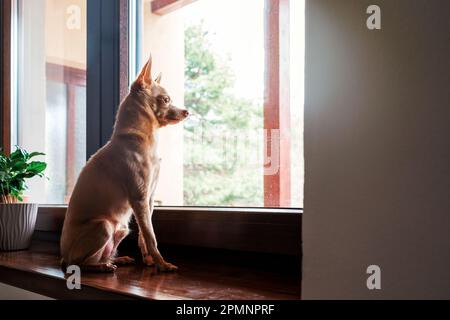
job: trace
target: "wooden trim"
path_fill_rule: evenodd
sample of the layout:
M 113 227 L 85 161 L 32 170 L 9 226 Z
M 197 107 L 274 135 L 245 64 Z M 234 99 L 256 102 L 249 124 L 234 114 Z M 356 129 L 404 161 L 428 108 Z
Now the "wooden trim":
M 137 244 L 129 248 L 121 247 L 119 253 L 136 258 L 136 265 L 127 267 L 119 267 L 113 275 L 90 273 L 81 273 L 81 290 L 71 290 L 67 288 L 67 277 L 60 268 L 60 250 L 58 242 L 50 240 L 40 240 L 35 236 L 29 250 L 12 253 L 0 253 L 0 281 L 24 289 L 58 299 L 141 299 L 150 300 L 185 299 L 206 300 L 213 299 L 234 300 L 248 299 L 277 300 L 281 299 L 296 300 L 301 299 L 301 261 L 295 257 L 237 252 L 232 252 L 221 250 L 167 246 L 161 246 L 164 257 L 179 267 L 179 273 L 159 273 L 141 263 L 140 254 Z
M 47 80 L 55 81 L 64 83 L 76 86 L 82 86 L 82 87 L 86 86 L 86 70 L 81 69 L 67 66 L 58 64 L 50 63 L 46 62 L 46 76 Z
M 180 9 L 185 6 L 194 2 L 198 0 L 153 0 L 151 3 L 151 9 L 153 14 L 162 15 L 164 15 L 174 11 Z
M 153 220 L 158 242 L 162 244 L 179 245 L 266 253 L 301 256 L 301 249 L 300 237 L 302 216 L 300 210 L 280 209 L 211 208 L 165 207 L 156 207 L 153 216 Z M 46 207 L 41 205 L 36 224 L 36 231 L 53 232 L 61 232 L 67 206 Z M 137 227 L 132 223 L 131 227 L 135 232 L 131 232 L 131 237 L 135 237 L 137 233 Z
M 38 212 L 38 216 L 36 222 L 35 229 L 36 231 L 51 232 L 56 232 L 58 233 L 62 231 L 63 224 L 67 208 L 64 204 L 59 206 L 40 206 Z
M 290 63 L 289 55 L 290 49 L 290 35 L 289 0 L 266 0 L 265 9 L 265 63 L 264 128 L 266 132 L 265 139 L 265 153 L 272 161 L 266 168 L 277 162 L 278 168 L 276 173 L 266 172 L 264 176 L 264 207 L 290 207 L 291 197 L 291 177 L 290 168 L 291 164 L 290 157 L 291 150 L 290 141 Z M 271 145 L 277 145 L 279 152 L 272 150 Z
M 0 133 L 1 137 L 1 145 L 6 154 L 10 154 L 11 148 L 11 83 L 10 85 L 11 77 L 11 0 L 2 0 L 0 7 L 0 32 L 1 36 L 0 43 L 1 50 L 0 73 L 0 101 L 1 105 L 0 120 L 0 125 L 1 129 Z
M 65 197 L 65 201 L 67 204 L 69 200 L 76 182 L 75 161 L 76 154 L 75 153 L 75 145 L 76 141 L 75 137 L 76 133 L 75 131 L 76 121 L 76 86 L 72 84 L 68 83 L 67 86 L 67 109 L 66 126 L 67 130 L 66 137 L 66 184 Z

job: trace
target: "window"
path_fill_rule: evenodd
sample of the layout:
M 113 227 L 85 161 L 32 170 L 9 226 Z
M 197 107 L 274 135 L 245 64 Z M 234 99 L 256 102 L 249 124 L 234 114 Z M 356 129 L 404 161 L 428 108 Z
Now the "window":
M 46 174 L 50 179 L 33 179 L 29 184 L 30 188 L 26 194 L 29 201 L 47 204 L 60 204 L 67 203 L 77 177 L 86 160 L 86 0 L 14 0 L 12 4 L 12 79 L 12 128 L 11 140 L 13 146 L 18 145 L 30 151 L 42 151 L 46 153 L 45 160 L 48 164 Z
M 48 204 L 63 204 L 68 202 L 76 179 L 88 156 L 109 139 L 119 98 L 116 87 L 120 87 L 120 96 L 127 90 L 122 86 L 124 70 L 130 70 L 125 83 L 131 82 L 150 52 L 153 56 L 154 70 L 163 72 L 163 83 L 177 104 L 186 106 L 192 114 L 189 120 L 180 125 L 164 128 L 160 134 L 159 153 L 163 159 L 156 199 L 156 205 L 175 206 L 298 208 L 303 207 L 303 112 L 304 0 L 112 0 L 107 2 L 80 0 L 12 0 L 12 18 L 11 145 L 17 144 L 28 150 L 46 152 L 48 180 L 33 180 L 26 195 L 30 201 Z M 122 24 L 123 7 L 131 13 L 128 31 Z M 124 51 L 122 38 L 125 33 L 130 52 Z M 89 12 L 91 33 L 86 29 Z
M 163 72 L 162 85 L 166 87 L 177 105 L 185 105 L 192 115 L 184 124 L 162 129 L 160 136 L 160 154 L 163 159 L 156 199 L 159 204 L 181 206 L 291 207 L 303 207 L 303 84 L 304 30 L 304 1 L 294 0 L 225 0 L 167 1 L 155 0 L 145 2 L 140 9 L 143 17 L 143 35 L 137 40 L 140 56 L 145 59 L 148 52 L 152 53 L 155 72 Z

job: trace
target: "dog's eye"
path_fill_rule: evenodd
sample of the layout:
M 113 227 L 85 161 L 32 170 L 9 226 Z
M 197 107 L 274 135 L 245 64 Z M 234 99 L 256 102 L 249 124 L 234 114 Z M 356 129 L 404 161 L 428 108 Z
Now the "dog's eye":
M 169 104 L 171 101 L 170 97 L 166 96 L 162 97 L 162 99 L 165 104 Z

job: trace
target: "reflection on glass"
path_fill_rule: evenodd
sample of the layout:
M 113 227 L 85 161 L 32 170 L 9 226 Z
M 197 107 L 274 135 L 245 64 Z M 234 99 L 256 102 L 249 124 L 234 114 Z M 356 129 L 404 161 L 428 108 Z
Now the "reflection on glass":
M 86 0 L 13 0 L 13 7 L 13 95 L 13 145 L 19 145 L 28 150 L 46 152 L 45 161 L 49 164 L 46 173 L 49 179 L 33 179 L 29 184 L 29 189 L 26 193 L 28 201 L 51 204 L 60 204 L 67 203 L 75 181 L 86 158 L 85 146 L 86 142 Z

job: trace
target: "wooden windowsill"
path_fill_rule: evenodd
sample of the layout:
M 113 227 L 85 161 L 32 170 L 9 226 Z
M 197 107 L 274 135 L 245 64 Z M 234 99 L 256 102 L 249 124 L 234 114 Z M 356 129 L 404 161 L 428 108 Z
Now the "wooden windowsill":
M 228 300 L 295 300 L 300 299 L 300 270 L 291 272 L 281 270 L 277 271 L 270 268 L 261 268 L 244 264 L 225 264 L 220 260 L 206 257 L 200 262 L 197 257 L 191 257 L 173 252 L 165 254 L 167 260 L 179 266 L 180 270 L 176 273 L 156 273 L 154 268 L 145 267 L 139 264 L 133 266 L 121 267 L 113 274 L 81 274 L 82 290 L 67 290 L 64 274 L 59 267 L 58 246 L 57 242 L 34 240 L 30 250 L 14 252 L 0 252 L 0 281 L 7 284 L 57 299 L 144 299 L 149 300 L 194 299 L 205 300 L 209 299 Z M 292 271 L 293 267 L 291 264 L 288 269 Z

